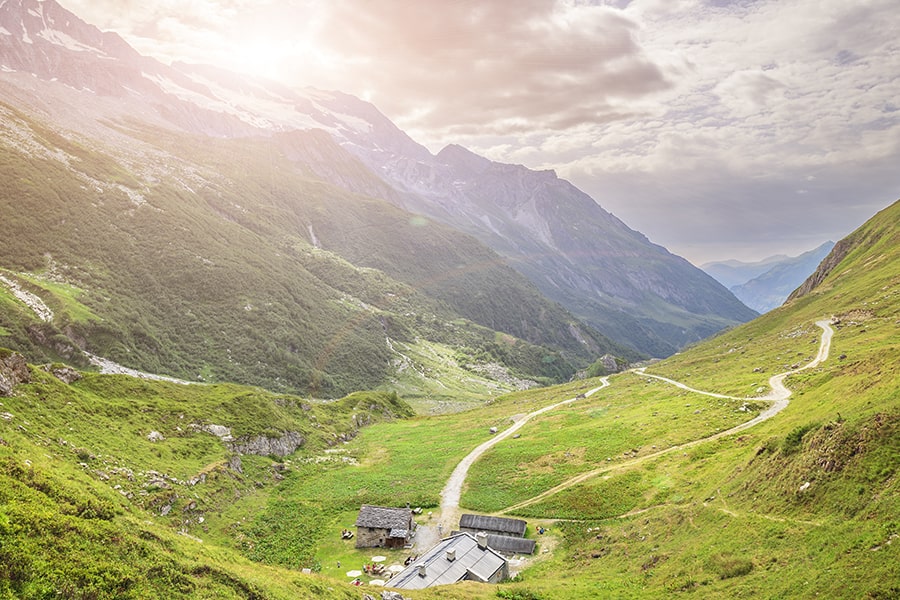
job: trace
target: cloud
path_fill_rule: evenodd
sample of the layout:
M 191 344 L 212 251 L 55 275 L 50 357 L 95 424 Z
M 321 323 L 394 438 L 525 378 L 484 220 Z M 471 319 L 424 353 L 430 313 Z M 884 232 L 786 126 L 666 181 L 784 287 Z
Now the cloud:
M 457 135 L 485 131 L 498 135 L 538 129 L 565 129 L 585 123 L 603 123 L 629 113 L 627 102 L 664 89 L 669 85 L 660 69 L 646 57 L 636 38 L 637 25 L 614 8 L 536 0 L 510 2 L 385 0 L 375 3 L 332 1 L 317 39 L 327 42 L 338 55 L 356 60 L 344 62 L 341 77 L 351 75 L 362 89 L 373 90 L 372 100 L 400 123 Z
M 341 90 L 368 99 L 417 140 L 434 149 L 457 142 L 493 159 L 558 170 L 635 228 L 678 252 L 709 252 L 740 243 L 745 249 L 757 244 L 760 256 L 790 250 L 777 244 L 810 242 L 810 247 L 844 233 L 900 195 L 900 76 L 900 17 L 895 0 L 550 0 L 158 0 L 62 0 L 67 7 L 102 29 L 116 29 L 141 51 L 160 57 L 256 68 L 262 60 L 296 84 Z M 257 53 L 256 61 L 239 59 Z

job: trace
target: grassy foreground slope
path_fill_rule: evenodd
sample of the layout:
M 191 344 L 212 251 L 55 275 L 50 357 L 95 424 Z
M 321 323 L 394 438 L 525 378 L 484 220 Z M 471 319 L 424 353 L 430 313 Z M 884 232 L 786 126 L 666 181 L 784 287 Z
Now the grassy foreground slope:
M 648 369 L 694 387 L 740 397 L 759 395 L 769 376 L 809 362 L 818 348 L 819 332 L 813 321 L 832 316 L 836 331 L 829 360 L 820 366 L 787 378 L 793 394 L 788 407 L 771 420 L 734 435 L 616 469 L 615 462 L 629 459 L 616 449 L 634 456 L 665 448 L 705 419 L 709 435 L 721 428 L 710 408 L 718 401 L 672 387 L 667 410 L 655 400 L 662 382 L 647 381 L 630 374 L 612 378 L 612 385 L 574 416 L 556 415 L 579 434 L 568 439 L 565 424 L 535 423 L 522 437 L 541 435 L 563 443 L 563 448 L 541 458 L 510 449 L 486 457 L 493 465 L 473 472 L 463 503 L 475 509 L 494 510 L 491 472 L 504 471 L 534 481 L 561 469 L 588 471 L 610 460 L 608 472 L 520 510 L 529 519 L 564 517 L 552 527 L 558 547 L 552 558 L 525 572 L 513 588 L 537 598 L 615 597 L 657 598 L 696 594 L 726 598 L 893 598 L 900 595 L 900 518 L 900 492 L 897 481 L 900 449 L 900 203 L 894 203 L 837 246 L 843 255 L 818 276 L 819 284 L 768 315 L 716 337 Z M 668 420 L 669 430 L 660 434 L 659 419 Z
M 354 598 L 358 596 L 344 584 L 300 572 L 310 561 L 296 548 L 288 569 L 251 562 L 254 555 L 234 539 L 241 518 L 263 504 L 289 470 L 282 455 L 319 452 L 356 435 L 361 427 L 381 421 L 408 417 L 412 412 L 392 394 L 358 393 L 332 403 L 311 403 L 295 396 L 279 395 L 239 386 L 190 386 L 90 374 L 69 384 L 43 369 L 31 367 L 29 381 L 19 383 L 0 405 L 0 598 Z M 232 507 L 240 506 L 244 514 L 229 521 Z M 15 356 L 3 350 L 4 365 L 15 361 Z M 310 533 L 299 530 L 294 537 L 301 540 Z M 57 365 L 56 374 L 72 374 Z

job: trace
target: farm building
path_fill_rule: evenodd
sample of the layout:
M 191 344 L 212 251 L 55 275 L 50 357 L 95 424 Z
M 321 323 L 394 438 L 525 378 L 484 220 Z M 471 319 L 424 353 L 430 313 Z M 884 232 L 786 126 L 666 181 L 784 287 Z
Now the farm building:
M 509 577 L 509 568 L 507 559 L 487 545 L 487 534 L 481 533 L 473 535 L 464 531 L 443 540 L 403 571 L 399 573 L 387 582 L 387 586 L 402 589 L 421 589 L 435 586 L 452 584 L 464 581 L 475 581 L 485 583 L 497 583 Z
M 512 519 L 500 517 L 478 515 L 472 514 L 463 514 L 460 518 L 459 527 L 460 531 L 472 533 L 484 532 L 501 536 L 507 536 L 520 538 L 524 537 L 526 529 L 526 521 L 518 519 Z
M 530 539 L 492 534 L 487 534 L 487 542 L 490 547 L 500 553 L 505 555 L 524 554 L 532 555 L 535 551 L 536 545 L 536 540 Z
M 374 547 L 401 548 L 410 543 L 415 527 L 412 511 L 408 508 L 393 508 L 367 505 L 363 505 L 360 510 L 355 524 L 357 528 L 356 541 L 355 547 L 359 548 Z

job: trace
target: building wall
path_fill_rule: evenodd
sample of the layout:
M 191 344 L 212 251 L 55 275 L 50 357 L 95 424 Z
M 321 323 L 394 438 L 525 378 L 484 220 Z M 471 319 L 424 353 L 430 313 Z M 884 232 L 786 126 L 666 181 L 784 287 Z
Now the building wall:
M 356 544 L 356 548 L 377 547 L 383 547 L 388 539 L 390 529 L 367 528 L 363 527 L 357 527 Z
M 509 578 L 509 571 L 508 562 L 504 561 L 502 568 L 497 571 L 494 576 L 493 575 L 488 583 L 498 583 Z

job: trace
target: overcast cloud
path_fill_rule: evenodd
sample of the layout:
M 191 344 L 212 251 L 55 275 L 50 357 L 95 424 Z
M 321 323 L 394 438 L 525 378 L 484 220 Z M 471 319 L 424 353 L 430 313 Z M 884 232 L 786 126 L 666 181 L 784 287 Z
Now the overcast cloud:
M 900 16 L 896 0 L 515 0 L 281 0 L 277 2 L 242 0 L 60 0 L 63 5 L 100 28 L 116 30 L 141 52 L 169 61 L 208 62 L 274 77 L 298 85 L 341 90 L 368 99 L 414 138 L 435 152 L 448 143 L 460 143 L 495 160 L 557 170 L 634 228 L 698 264 L 712 259 L 758 259 L 776 253 L 799 254 L 829 239 L 838 240 L 900 195 Z

